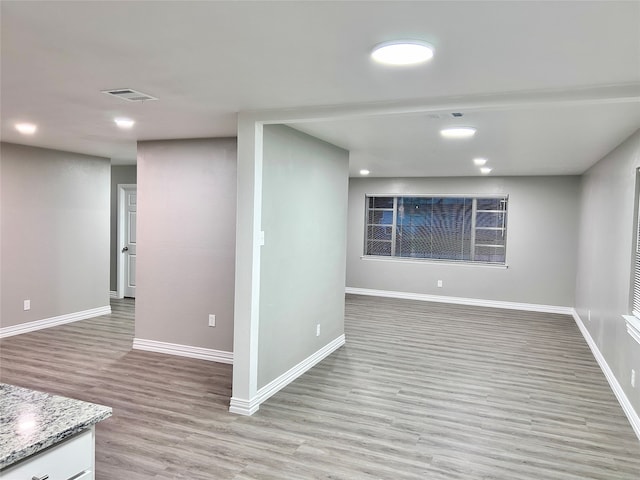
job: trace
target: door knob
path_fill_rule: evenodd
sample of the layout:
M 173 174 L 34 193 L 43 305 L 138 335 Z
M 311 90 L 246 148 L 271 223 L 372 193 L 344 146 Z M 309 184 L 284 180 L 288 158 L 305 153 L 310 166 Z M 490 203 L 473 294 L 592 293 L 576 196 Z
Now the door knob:
M 122 248 L 122 253 L 127 252 L 129 250 L 127 246 L 126 246 Z

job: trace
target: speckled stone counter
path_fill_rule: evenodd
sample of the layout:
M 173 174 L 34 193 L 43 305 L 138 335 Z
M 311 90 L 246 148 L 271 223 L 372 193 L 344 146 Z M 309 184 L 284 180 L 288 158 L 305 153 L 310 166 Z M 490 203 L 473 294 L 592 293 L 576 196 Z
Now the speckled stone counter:
M 112 408 L 6 384 L 0 384 L 0 470 L 1 470 L 44 449 L 68 438 L 111 416 Z

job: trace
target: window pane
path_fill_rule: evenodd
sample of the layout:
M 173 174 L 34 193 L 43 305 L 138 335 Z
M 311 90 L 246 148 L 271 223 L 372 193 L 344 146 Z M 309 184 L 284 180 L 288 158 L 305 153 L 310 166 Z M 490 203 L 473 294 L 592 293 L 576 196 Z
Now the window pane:
M 367 241 L 367 255 L 391 256 L 391 242 L 377 241 Z
M 431 220 L 431 205 L 432 199 L 427 197 L 400 197 L 398 200 L 398 211 L 396 245 L 396 256 L 406 257 L 427 258 L 431 258 L 432 254 L 431 238 L 429 234 L 429 227 Z
M 477 210 L 503 210 L 506 200 L 499 198 L 477 198 Z
M 382 224 L 385 225 L 392 225 L 393 221 L 393 211 L 385 210 L 369 210 L 368 221 L 369 224 L 378 225 Z
M 431 232 L 434 257 L 447 260 L 463 260 L 465 257 L 465 243 L 469 244 L 470 238 L 471 214 L 472 200 L 465 198 L 440 198 L 433 201 L 433 212 L 431 226 Z M 466 251 L 470 249 L 467 246 Z
M 420 258 L 431 258 L 432 254 L 431 244 L 427 228 L 419 225 L 398 226 L 396 237 L 396 256 Z
M 505 255 L 504 248 L 489 247 L 477 246 L 476 248 L 475 261 L 487 262 L 494 263 L 505 263 Z
M 503 245 L 505 239 L 501 230 L 476 230 L 476 245 L 486 244 L 495 245 Z
M 480 228 L 483 227 L 503 227 L 503 224 L 506 217 L 506 212 L 486 212 L 478 211 L 476 215 L 476 227 Z
M 392 227 L 370 226 L 368 228 L 368 232 L 367 236 L 368 240 L 386 240 L 391 241 L 392 235 Z
M 376 208 L 393 208 L 394 198 L 395 197 L 371 197 L 373 201 L 373 207 Z

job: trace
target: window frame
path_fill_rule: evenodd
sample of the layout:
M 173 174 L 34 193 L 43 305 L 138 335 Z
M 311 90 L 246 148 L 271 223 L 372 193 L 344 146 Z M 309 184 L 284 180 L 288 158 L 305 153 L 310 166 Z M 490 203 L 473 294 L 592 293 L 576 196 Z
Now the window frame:
M 496 268 L 507 268 L 508 213 L 509 209 L 509 194 L 412 194 L 366 193 L 364 200 L 364 220 L 363 253 L 360 259 L 417 263 L 434 263 L 471 266 L 478 266 Z M 476 209 L 477 201 L 481 199 L 495 199 L 504 200 L 506 204 L 503 215 L 503 224 L 502 228 L 504 236 L 504 240 L 502 248 L 504 248 L 504 262 L 493 262 L 481 260 L 458 260 L 443 258 L 431 258 L 394 255 L 395 251 L 393 247 L 396 242 L 398 208 L 399 198 L 445 198 L 472 199 L 472 238 L 475 238 L 476 221 L 478 212 L 482 213 L 484 211 Z M 391 241 L 392 247 L 390 255 L 378 255 L 368 254 L 368 244 L 371 240 L 369 236 L 369 230 L 370 226 L 386 226 L 391 228 Z M 393 209 L 385 208 L 380 210 L 392 210 L 392 224 L 369 224 L 369 214 L 372 209 L 378 209 L 370 207 L 370 199 L 380 197 L 393 198 Z M 476 254 L 472 247 L 472 257 Z M 476 244 L 476 247 L 482 245 Z
M 634 201 L 634 213 L 633 248 L 631 265 L 630 286 L 630 308 L 631 314 L 627 315 L 623 315 L 628 333 L 634 340 L 640 344 L 640 167 L 636 171 L 636 185 Z

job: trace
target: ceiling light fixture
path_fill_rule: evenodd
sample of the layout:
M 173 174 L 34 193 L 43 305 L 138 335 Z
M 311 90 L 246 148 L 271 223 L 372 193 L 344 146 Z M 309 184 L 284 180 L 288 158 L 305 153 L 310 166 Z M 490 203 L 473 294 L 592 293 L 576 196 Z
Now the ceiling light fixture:
M 16 131 L 17 129 L 20 133 L 30 135 L 35 133 L 38 127 L 34 124 L 26 123 L 20 123 L 15 125 Z
M 376 45 L 371 53 L 371 57 L 376 61 L 384 64 L 401 66 L 402 65 L 411 65 L 424 62 L 431 59 L 434 54 L 434 47 L 425 42 L 416 40 L 398 40 L 383 43 Z
M 476 129 L 472 127 L 453 127 L 447 128 L 440 130 L 441 135 L 446 138 L 454 138 L 458 139 L 463 138 L 469 138 L 475 135 Z
M 133 120 L 125 118 L 116 118 L 114 121 L 119 128 L 123 128 L 126 129 L 131 128 L 134 124 L 135 123 Z
M 360 175 L 364 175 L 365 176 L 370 174 L 370 171 L 366 169 L 363 169 L 359 171 Z
M 481 173 L 487 175 L 485 174 L 489 174 L 492 170 L 492 168 L 488 167 L 483 167 L 481 168 L 480 169 Z
M 473 162 L 475 165 L 480 167 L 485 165 L 487 163 L 487 159 L 485 158 L 475 158 L 474 157 Z

